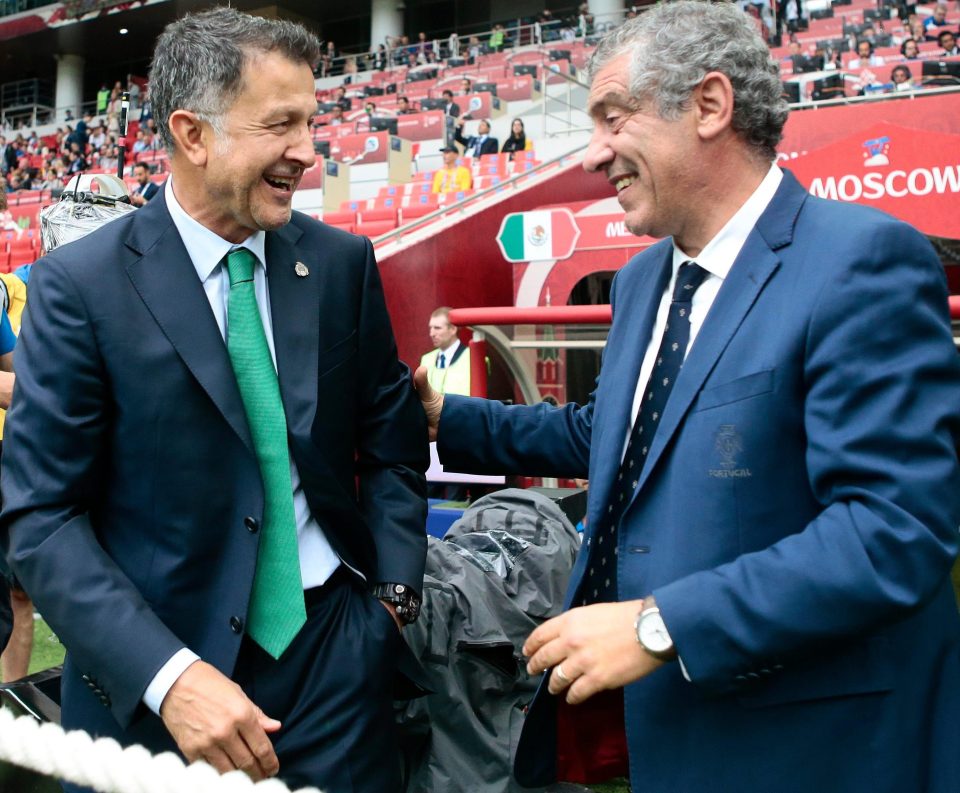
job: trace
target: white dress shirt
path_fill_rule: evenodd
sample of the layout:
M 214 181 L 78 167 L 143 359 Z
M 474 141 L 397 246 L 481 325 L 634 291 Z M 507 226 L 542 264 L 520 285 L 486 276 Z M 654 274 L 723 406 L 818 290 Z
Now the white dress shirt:
M 759 218 L 768 206 L 781 182 L 783 173 L 776 165 L 772 166 L 756 190 L 696 257 L 689 256 L 674 244 L 671 278 L 661 299 L 652 333 L 642 363 L 632 407 L 630 426 L 626 426 L 621 461 L 625 451 L 663 336 L 675 282 L 680 265 L 687 261 L 694 261 L 709 273 L 693 296 L 690 313 L 690 336 L 684 359 L 689 352 L 707 315 L 728 273 Z
M 453 342 L 448 347 L 437 350 L 436 365 L 439 369 L 439 358 L 440 354 L 444 354 L 444 368 L 450 367 L 453 358 L 460 345 L 459 339 L 455 338 Z
M 265 233 L 260 230 L 237 246 L 221 238 L 191 217 L 180 205 L 175 197 L 171 177 L 163 191 L 169 211 L 203 287 L 222 336 L 226 340 L 227 326 L 227 310 L 230 284 L 227 268 L 221 265 L 223 258 L 234 248 L 245 247 L 258 258 L 254 273 L 254 288 L 268 347 L 276 369 L 276 358 L 272 328 L 272 320 L 265 264 Z M 291 455 L 290 468 L 302 582 L 305 589 L 322 585 L 341 563 L 330 545 L 322 530 L 310 512 L 296 465 Z M 159 671 L 145 691 L 143 701 L 157 715 L 168 690 L 178 678 L 199 656 L 187 648 L 183 648 L 171 657 Z

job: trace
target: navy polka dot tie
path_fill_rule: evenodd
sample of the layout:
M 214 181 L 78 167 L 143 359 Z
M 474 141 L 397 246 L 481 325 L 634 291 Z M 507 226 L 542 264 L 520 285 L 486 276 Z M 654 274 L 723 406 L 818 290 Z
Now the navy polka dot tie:
M 605 513 L 587 539 L 590 559 L 581 590 L 581 604 L 617 601 L 618 525 L 636 487 L 661 416 L 683 363 L 690 336 L 690 312 L 693 295 L 708 273 L 694 262 L 683 262 L 678 272 L 663 337 L 654 364 Z

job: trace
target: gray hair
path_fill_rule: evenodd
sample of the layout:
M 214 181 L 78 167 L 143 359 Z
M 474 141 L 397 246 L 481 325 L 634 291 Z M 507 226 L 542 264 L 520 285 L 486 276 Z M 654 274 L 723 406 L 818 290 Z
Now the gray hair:
M 242 91 L 242 78 L 244 65 L 256 53 L 280 53 L 294 62 L 303 62 L 313 68 L 320 56 L 319 39 L 299 24 L 284 20 L 270 20 L 242 13 L 230 8 L 215 8 L 205 12 L 187 15 L 167 26 L 157 41 L 150 72 L 149 93 L 161 140 L 170 153 L 175 146 L 169 127 L 170 114 L 179 109 L 191 111 L 210 124 L 219 138 L 223 138 L 222 117 Z
M 629 87 L 631 95 L 638 100 L 652 99 L 661 118 L 675 120 L 688 108 L 692 92 L 709 72 L 716 71 L 728 76 L 734 91 L 733 128 L 758 155 L 768 161 L 774 159 L 788 113 L 788 105 L 783 97 L 777 64 L 771 59 L 769 51 L 744 12 L 731 2 L 705 2 L 701 0 L 677 0 L 673 2 L 662 2 L 623 24 L 601 40 L 587 67 L 590 80 L 610 62 L 626 54 L 630 54 Z

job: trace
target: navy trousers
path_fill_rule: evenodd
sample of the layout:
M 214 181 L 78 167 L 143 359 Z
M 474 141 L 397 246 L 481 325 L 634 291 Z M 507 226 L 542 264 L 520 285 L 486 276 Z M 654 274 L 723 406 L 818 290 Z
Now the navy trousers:
M 401 789 L 400 762 L 392 708 L 392 697 L 401 635 L 388 611 L 364 589 L 361 581 L 341 567 L 324 587 L 307 591 L 307 622 L 286 652 L 276 661 L 245 636 L 233 679 L 267 715 L 280 721 L 283 727 L 271 736 L 280 764 L 279 778 L 293 790 L 307 786 L 318 787 L 326 793 L 395 793 Z M 143 720 L 152 722 L 130 731 L 154 752 L 177 750 L 159 719 L 151 714 Z M 65 784 L 66 793 L 89 793 L 86 789 Z

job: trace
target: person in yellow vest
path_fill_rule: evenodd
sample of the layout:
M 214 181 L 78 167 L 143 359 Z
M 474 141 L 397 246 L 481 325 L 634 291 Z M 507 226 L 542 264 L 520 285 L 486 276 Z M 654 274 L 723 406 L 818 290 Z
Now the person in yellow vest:
M 470 170 L 463 166 L 458 166 L 456 163 L 459 153 L 455 146 L 445 146 L 440 150 L 443 154 L 444 166 L 435 172 L 432 184 L 432 193 L 439 193 L 457 192 L 470 189 L 472 185 L 472 176 Z
M 461 344 L 458 338 L 458 327 L 450 323 L 449 317 L 450 307 L 443 306 L 436 309 L 431 314 L 428 328 L 430 337 L 435 349 L 422 356 L 420 365 L 427 367 L 429 382 L 433 389 L 444 394 L 470 395 L 470 349 L 465 345 Z

